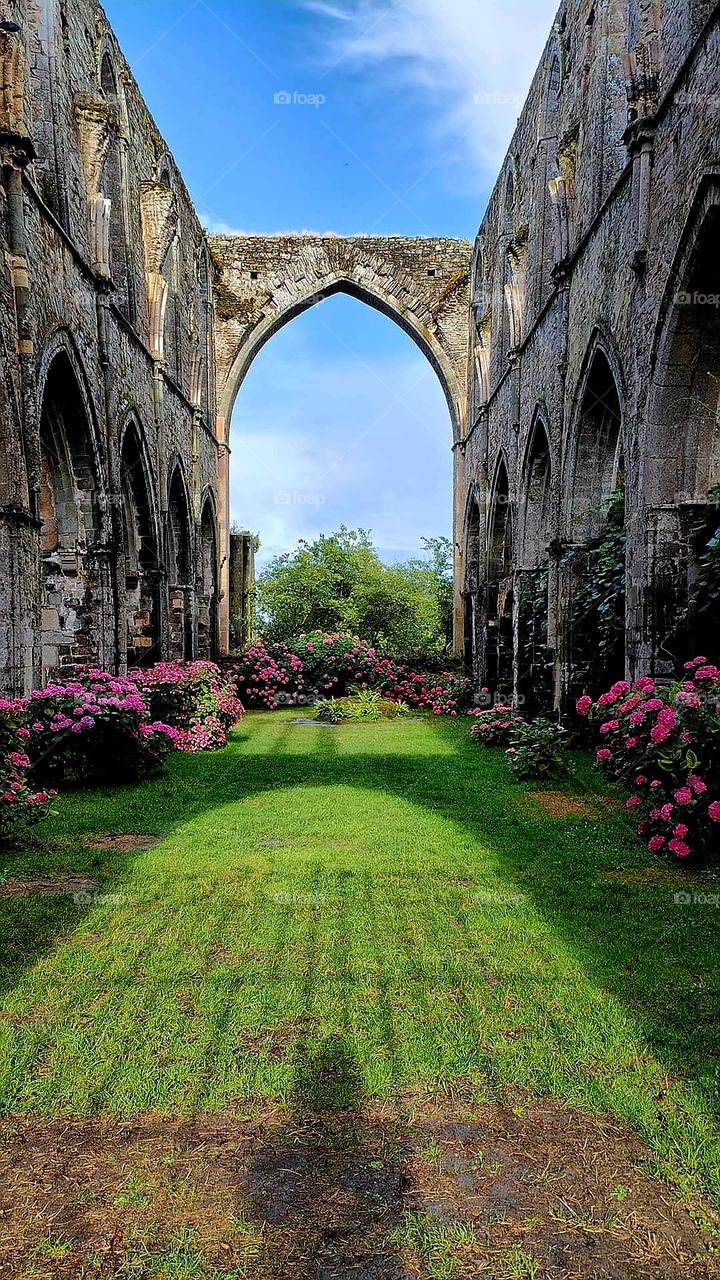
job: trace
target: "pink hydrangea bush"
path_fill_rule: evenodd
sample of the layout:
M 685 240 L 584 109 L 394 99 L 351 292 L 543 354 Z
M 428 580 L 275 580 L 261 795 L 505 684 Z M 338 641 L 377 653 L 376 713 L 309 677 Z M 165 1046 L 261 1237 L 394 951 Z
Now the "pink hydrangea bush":
M 465 677 L 454 672 L 429 673 L 408 671 L 402 667 L 397 667 L 395 680 L 385 688 L 386 696 L 396 701 L 402 701 L 412 708 L 420 711 L 429 712 L 437 716 L 446 715 L 454 718 L 468 707 L 472 697 L 472 682 Z
M 392 701 L 405 703 L 414 709 L 453 716 L 470 703 L 472 692 L 471 681 L 453 672 L 416 672 L 380 653 L 372 646 L 350 634 L 315 632 L 298 638 L 291 647 L 280 643 L 267 646 L 260 641 L 248 648 L 236 664 L 235 673 L 243 700 L 248 708 L 274 709 L 284 706 L 306 705 L 320 698 L 342 697 L 356 689 L 376 689 Z
M 35 781 L 91 784 L 142 779 L 160 771 L 178 736 L 175 729 L 152 716 L 149 704 L 143 697 L 134 678 L 113 676 L 96 668 L 77 669 L 72 679 L 54 683 L 22 700 L 27 752 Z
M 274 710 L 281 706 L 304 705 L 308 700 L 305 690 L 304 666 L 302 660 L 283 643 L 266 646 L 261 640 L 248 647 L 234 665 L 234 673 L 239 693 L 246 708 L 253 709 Z
M 667 852 L 682 860 L 692 857 L 717 855 L 720 848 L 720 669 L 703 657 L 686 664 L 684 679 L 670 686 L 659 686 L 647 676 L 635 682 L 619 681 L 596 701 L 584 696 L 577 703 L 578 714 L 591 720 L 598 733 L 597 761 L 604 774 L 630 790 L 626 808 L 638 819 L 638 833 L 653 853 Z
M 517 712 L 511 708 L 499 705 L 487 710 L 478 709 L 469 713 L 475 722 L 470 731 L 473 739 L 481 746 L 495 748 L 507 748 L 511 743 L 513 731 L 521 724 L 525 723 L 524 718 Z
M 0 700 L 0 843 L 7 843 L 21 834 L 24 830 L 38 822 L 48 815 L 52 801 L 57 793 L 54 789 L 43 790 L 36 787 L 29 776 L 30 760 L 26 747 L 30 735 L 25 725 L 25 699 Z
M 153 721 L 165 722 L 175 730 L 174 745 L 178 750 L 191 753 L 203 750 L 218 750 L 226 745 L 230 729 L 241 720 L 244 713 L 243 703 L 238 699 L 235 677 L 210 661 L 175 661 L 160 663 L 132 674 Z

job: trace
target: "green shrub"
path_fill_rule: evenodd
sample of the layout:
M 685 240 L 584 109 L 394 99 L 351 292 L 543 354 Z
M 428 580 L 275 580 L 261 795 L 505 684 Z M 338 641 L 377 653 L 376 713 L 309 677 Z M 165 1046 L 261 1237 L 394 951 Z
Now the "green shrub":
M 508 766 L 512 774 L 519 779 L 545 779 L 559 777 L 567 770 L 562 748 L 566 733 L 558 724 L 541 719 L 529 723 L 519 722 L 513 728 L 510 739 L 511 743 L 506 752 Z

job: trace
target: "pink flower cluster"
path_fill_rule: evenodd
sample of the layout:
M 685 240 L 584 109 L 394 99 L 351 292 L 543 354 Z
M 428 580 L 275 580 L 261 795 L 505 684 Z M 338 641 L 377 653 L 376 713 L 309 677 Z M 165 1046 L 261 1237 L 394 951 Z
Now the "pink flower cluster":
M 175 729 L 152 716 L 135 677 L 117 677 L 93 667 L 76 668 L 68 681 L 53 683 L 21 700 L 24 738 L 34 778 L 44 781 L 99 782 L 141 778 L 159 769 L 174 742 Z
M 220 749 L 226 745 L 229 731 L 242 717 L 245 708 L 237 696 L 237 688 L 234 676 L 207 660 L 186 661 L 162 662 L 133 675 L 152 716 L 157 721 L 171 725 L 174 732 L 173 742 L 176 749 L 185 752 Z
M 508 747 L 513 731 L 521 724 L 525 723 L 524 719 L 519 713 L 508 707 L 498 705 L 490 709 L 482 710 L 474 710 L 469 713 L 475 720 L 470 732 L 472 737 L 478 744 L 488 747 Z
M 269 645 L 259 642 L 249 647 L 235 665 L 235 674 L 247 708 L 273 709 L 311 703 L 319 697 L 342 697 L 355 687 L 377 689 L 392 701 L 404 702 L 415 709 L 454 716 L 470 701 L 471 683 L 463 677 L 451 672 L 430 673 L 410 670 L 403 664 L 379 654 L 374 647 L 347 633 L 316 632 L 298 638 L 291 647 L 283 643 Z
M 4 842 L 18 835 L 23 830 L 41 820 L 47 815 L 51 803 L 57 792 L 53 789 L 37 789 L 29 778 L 31 762 L 25 747 L 30 735 L 24 723 L 25 715 L 25 699 L 0 700 L 0 842 Z
M 577 702 L 577 713 L 596 722 L 602 742 L 595 755 L 604 772 L 631 791 L 626 808 L 640 819 L 637 832 L 654 854 L 667 850 L 681 860 L 696 855 L 717 855 L 720 839 L 720 669 L 702 656 L 686 664 L 683 680 L 663 687 L 647 676 L 635 682 L 619 681 L 595 703 L 587 696 Z

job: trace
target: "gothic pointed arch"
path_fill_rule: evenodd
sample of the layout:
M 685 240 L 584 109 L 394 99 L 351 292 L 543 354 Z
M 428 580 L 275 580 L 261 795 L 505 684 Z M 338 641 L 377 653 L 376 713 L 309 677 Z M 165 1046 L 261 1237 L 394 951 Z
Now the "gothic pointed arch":
M 464 645 L 464 657 L 466 673 L 477 680 L 479 673 L 480 657 L 479 634 L 479 598 L 481 586 L 481 556 L 483 533 L 480 497 L 474 484 L 468 496 L 464 525 L 463 552 L 463 593 Z
M 720 229 L 720 181 L 713 177 L 702 182 L 688 219 L 664 299 L 654 346 L 642 479 L 647 506 L 648 577 L 654 586 L 646 598 L 644 612 L 648 622 L 647 646 L 651 653 L 659 655 L 658 671 L 713 648 L 720 623 L 720 598 L 711 564 L 718 533 L 717 503 L 720 492 L 720 331 L 720 265 L 716 248 Z
M 521 491 L 522 525 L 522 539 L 521 554 L 523 568 L 536 569 L 547 558 L 547 545 L 551 538 L 550 519 L 551 455 L 546 415 L 543 410 L 537 410 L 527 446 L 522 470 Z
M 167 534 L 167 570 L 169 597 L 170 637 L 171 656 L 175 658 L 191 657 L 192 651 L 192 584 L 194 580 L 193 565 L 193 547 L 190 496 L 181 460 L 177 459 L 170 469 L 168 485 Z
M 612 345 L 601 332 L 594 332 L 578 386 L 567 461 L 565 500 L 569 547 L 563 561 L 565 609 L 566 694 L 569 705 L 582 693 L 596 695 L 626 671 L 626 572 L 624 421 L 624 396 L 622 370 Z
M 514 623 L 515 601 L 514 566 L 514 522 L 511 502 L 510 473 L 506 457 L 502 452 L 497 460 L 492 487 L 488 520 L 488 534 L 486 626 L 486 682 L 493 696 L 508 701 L 513 700 L 515 679 L 514 664 Z
M 124 567 L 126 658 L 128 668 L 149 665 L 160 658 L 161 613 L 160 596 L 159 524 L 153 470 L 141 425 L 136 416 L 132 415 L 125 424 L 120 440 L 120 473 Z
M 580 544 L 591 541 L 603 531 L 613 495 L 624 490 L 624 383 L 619 362 L 613 347 L 597 329 L 592 337 L 577 389 L 566 461 L 565 488 L 565 504 L 568 539 L 571 543 Z
M 112 590 L 107 556 L 106 489 L 100 445 L 83 371 L 70 337 L 61 331 L 48 344 L 41 362 L 40 435 L 41 457 L 40 494 L 40 553 L 44 598 L 42 632 L 42 666 L 45 674 L 71 663 L 90 661 L 112 662 L 112 639 L 107 633 L 107 619 L 112 616 Z
M 520 482 L 520 544 L 518 550 L 519 571 L 517 577 L 517 643 L 518 691 L 525 714 L 537 714 L 551 710 L 553 701 L 553 684 L 552 679 L 553 657 L 549 651 L 549 545 L 552 538 L 551 483 L 552 478 L 550 442 L 546 410 L 541 406 L 536 411 L 526 447 Z
M 198 656 L 202 658 L 215 659 L 218 649 L 219 560 L 219 548 L 216 506 L 212 492 L 207 490 L 202 500 L 199 533 L 198 557 L 199 561 L 198 584 Z
M 112 50 L 106 44 L 101 51 L 98 76 L 100 93 L 110 112 L 108 136 L 100 181 L 101 196 L 107 203 L 107 269 L 114 286 L 113 303 L 128 319 L 133 319 L 133 304 L 130 268 L 130 253 L 125 198 L 125 177 L 122 151 L 123 139 L 127 137 L 127 111 L 123 91 Z

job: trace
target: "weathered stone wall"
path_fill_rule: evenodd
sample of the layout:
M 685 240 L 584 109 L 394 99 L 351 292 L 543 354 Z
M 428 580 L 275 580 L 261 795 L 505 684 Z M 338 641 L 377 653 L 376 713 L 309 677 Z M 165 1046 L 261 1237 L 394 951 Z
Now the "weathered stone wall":
M 7 379 L 14 380 L 21 457 L 6 505 L 15 508 L 6 538 L 13 548 L 3 561 L 3 581 L 27 580 L 29 587 L 2 639 L 4 687 L 17 690 L 46 676 L 52 668 L 83 658 L 111 667 L 197 650 L 196 588 L 203 579 L 201 524 L 214 516 L 217 504 L 217 457 L 211 313 L 212 268 L 206 239 L 176 166 L 154 124 L 99 5 L 92 0 L 5 0 L 4 70 L 23 106 L 16 120 L 7 101 L 2 104 L 4 247 L 9 268 L 0 297 L 2 334 L 8 352 Z M 175 469 L 181 473 L 185 506 L 179 514 L 190 553 L 182 582 L 171 581 L 168 494 Z M 208 635 L 208 616 L 216 608 L 220 561 L 209 567 L 215 582 L 204 582 L 204 649 L 215 651 L 218 635 Z M 24 282 L 22 316 L 14 305 L 12 264 L 19 260 Z M 178 634 L 170 629 L 171 601 L 182 615 Z
M 233 403 L 251 363 L 263 344 L 294 317 L 336 292 L 346 292 L 389 316 L 412 337 L 436 370 L 448 403 L 454 441 L 462 440 L 466 431 L 469 283 L 472 246 L 468 241 L 437 238 L 304 236 L 212 236 L 210 242 L 216 270 L 214 326 L 219 410 L 218 437 L 227 444 L 221 463 L 221 559 L 223 564 L 221 632 L 228 635 L 230 621 L 228 515 L 225 497 L 229 487 L 229 430 Z
M 712 514 L 712 490 L 720 478 L 720 262 L 720 31 L 717 4 L 702 0 L 569 0 L 561 7 L 475 243 L 396 237 L 205 237 L 178 172 L 96 0 L 0 0 L 0 233 L 6 269 L 0 274 L 1 433 L 0 440 L 0 652 L 4 687 L 15 692 L 79 657 L 116 668 L 162 656 L 212 652 L 228 638 L 229 424 L 233 401 L 256 351 L 291 317 L 336 291 L 346 291 L 389 315 L 413 337 L 436 369 L 450 406 L 456 466 L 457 632 L 477 679 L 498 693 L 549 706 L 626 669 L 666 674 L 703 633 L 693 614 L 693 531 Z M 600 552 L 624 556 L 607 631 L 592 586 Z
M 667 622 L 687 609 L 687 567 L 680 552 L 687 541 L 687 508 L 705 504 L 718 468 L 717 413 L 720 385 L 713 377 L 698 378 L 698 364 L 719 362 L 717 307 L 679 302 L 682 290 L 719 294 L 718 266 L 702 248 L 715 225 L 720 137 L 720 34 L 717 5 L 576 0 L 561 7 L 477 239 L 473 263 L 473 308 L 469 431 L 464 449 L 465 561 L 482 565 L 476 581 L 465 575 L 466 650 L 479 681 L 490 677 L 496 692 L 534 696 L 549 665 L 556 703 L 581 684 L 621 675 L 619 669 L 587 671 L 577 654 L 598 620 L 578 613 L 583 557 L 611 523 L 609 489 L 625 491 L 627 548 L 625 661 L 629 672 L 667 672 L 683 654 L 683 643 Z M 522 602 L 528 569 L 536 568 L 526 530 L 537 525 L 539 500 L 542 506 L 542 567 L 549 602 L 544 620 L 545 635 L 534 669 L 528 669 Z M 501 521 L 509 525 L 509 569 L 500 581 L 492 565 L 492 543 Z M 541 500 L 531 482 L 545 453 L 549 461 Z M 498 664 L 497 637 L 509 625 L 514 640 Z M 507 501 L 509 521 L 499 510 Z

